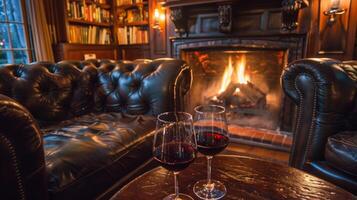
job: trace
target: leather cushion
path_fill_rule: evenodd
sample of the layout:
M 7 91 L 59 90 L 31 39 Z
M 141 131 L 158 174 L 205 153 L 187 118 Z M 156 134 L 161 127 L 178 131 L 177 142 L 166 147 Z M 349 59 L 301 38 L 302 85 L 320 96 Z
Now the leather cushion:
M 336 134 L 329 137 L 328 140 L 325 151 L 325 158 L 332 166 L 344 171 L 352 175 L 357 175 L 357 132 L 342 132 L 337 134 Z
M 138 143 L 150 136 L 155 127 L 155 118 L 150 116 L 131 116 L 118 113 L 113 113 L 93 114 L 93 113 L 62 122 L 57 125 L 49 127 L 43 129 L 44 134 L 44 141 L 45 157 L 49 181 L 49 189 L 50 193 L 62 192 L 67 186 L 75 184 L 90 184 L 94 183 L 80 183 L 82 178 L 84 179 L 99 170 L 106 170 L 107 173 L 112 173 L 112 178 L 114 182 L 128 173 L 124 170 L 132 170 L 139 166 L 130 163 L 120 162 L 121 157 L 128 153 Z M 135 158 L 142 163 L 146 161 L 147 156 L 136 156 Z M 113 162 L 118 162 L 118 165 L 125 165 L 122 171 L 113 166 Z M 143 150 L 151 153 L 151 149 Z M 87 189 L 92 187 L 83 187 Z

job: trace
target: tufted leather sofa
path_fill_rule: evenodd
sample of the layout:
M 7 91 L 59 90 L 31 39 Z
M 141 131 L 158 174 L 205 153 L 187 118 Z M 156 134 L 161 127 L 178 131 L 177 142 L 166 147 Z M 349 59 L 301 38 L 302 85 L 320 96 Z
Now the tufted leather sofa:
M 132 61 L 95 60 L 79 61 L 64 61 L 57 63 L 40 62 L 27 65 L 8 64 L 0 67 L 0 199 L 93 199 L 120 180 L 125 179 L 147 161 L 151 158 L 152 138 L 155 127 L 155 115 L 166 111 L 183 110 L 183 98 L 190 87 L 191 81 L 191 70 L 183 61 L 172 59 L 147 60 L 143 59 Z
M 304 170 L 327 180 L 357 195 L 357 61 L 353 61 L 343 62 L 331 59 L 320 59 L 305 59 L 296 61 L 292 63 L 287 67 L 282 76 L 282 86 L 285 93 L 297 106 L 296 124 L 294 130 L 294 134 L 293 143 L 290 156 L 290 165 L 297 168 Z

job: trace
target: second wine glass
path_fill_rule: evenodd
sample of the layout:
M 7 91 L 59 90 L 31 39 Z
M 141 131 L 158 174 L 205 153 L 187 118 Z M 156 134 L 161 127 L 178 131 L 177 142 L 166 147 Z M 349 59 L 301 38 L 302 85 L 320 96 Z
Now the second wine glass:
M 223 183 L 216 180 L 211 179 L 211 164 L 213 156 L 219 153 L 225 149 L 229 142 L 229 138 L 227 122 L 225 112 L 225 108 L 221 106 L 215 105 L 202 105 L 195 108 L 194 123 L 194 128 L 196 136 L 197 148 L 198 152 L 199 152 L 206 156 L 207 160 L 207 179 L 196 182 L 193 188 L 194 193 L 201 199 L 211 200 L 215 200 L 223 198 L 227 192 L 226 188 Z

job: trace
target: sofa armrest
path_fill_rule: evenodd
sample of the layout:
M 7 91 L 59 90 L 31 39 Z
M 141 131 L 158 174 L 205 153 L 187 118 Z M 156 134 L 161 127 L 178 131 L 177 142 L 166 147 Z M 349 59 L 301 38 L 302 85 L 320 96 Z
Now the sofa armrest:
M 41 133 L 37 125 L 37 123 L 26 109 L 14 100 L 4 95 L 0 95 L 0 178 L 0 195 L 1 199 L 47 199 L 46 175 L 45 167 L 43 146 Z
M 169 91 L 168 95 L 170 100 L 166 103 L 170 106 L 164 110 L 157 112 L 158 111 L 152 113 L 157 114 L 161 114 L 158 112 L 168 111 L 185 111 L 185 105 L 184 98 L 187 93 L 192 85 L 192 71 L 191 67 L 184 62 L 185 61 L 169 58 L 162 58 L 154 60 L 153 64 L 158 66 L 162 65 L 161 67 L 165 70 L 168 77 L 167 84 L 169 84 L 171 89 Z M 158 104 L 157 107 L 161 107 L 163 105 Z M 154 110 L 159 110 L 158 108 Z M 159 72 L 162 73 L 164 72 Z
M 329 136 L 338 132 L 344 129 L 348 116 L 355 106 L 356 84 L 350 76 L 343 68 L 343 64 L 339 61 L 331 59 L 303 59 L 291 63 L 284 71 L 282 77 L 282 86 L 285 93 L 297 106 L 297 110 L 296 123 L 294 129 L 294 137 L 290 157 L 290 165 L 302 169 L 306 168 L 311 161 L 324 159 L 324 151 L 325 145 Z

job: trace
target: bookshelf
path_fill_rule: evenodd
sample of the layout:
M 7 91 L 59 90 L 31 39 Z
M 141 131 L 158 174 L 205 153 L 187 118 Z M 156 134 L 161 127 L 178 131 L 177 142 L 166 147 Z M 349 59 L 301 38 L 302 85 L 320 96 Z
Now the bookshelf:
M 81 44 L 107 45 L 113 42 L 112 34 L 113 30 L 112 15 L 112 7 L 109 0 L 66 0 L 66 8 L 67 30 L 67 35 L 68 43 Z
M 56 60 L 73 59 L 84 59 L 86 54 L 95 54 L 96 58 L 123 59 L 150 58 L 150 28 L 149 15 L 150 9 L 149 0 L 55 0 L 47 0 L 48 4 L 52 5 L 52 9 L 47 11 L 50 18 L 49 25 L 53 33 L 54 49 Z
M 48 0 L 49 4 L 52 5 L 53 9 L 46 12 L 51 12 L 50 16 L 57 16 L 49 23 L 54 25 L 55 39 L 54 51 L 56 60 L 84 59 L 89 55 L 101 59 L 101 58 L 116 59 L 117 57 L 114 34 L 113 11 L 113 0 Z
M 136 52 L 134 58 L 143 58 L 143 56 L 148 57 L 150 56 L 149 41 L 149 5 L 148 0 L 115 0 L 115 8 L 114 12 L 115 16 L 115 32 L 116 40 L 119 46 L 118 51 L 120 59 L 133 59 L 132 53 Z

